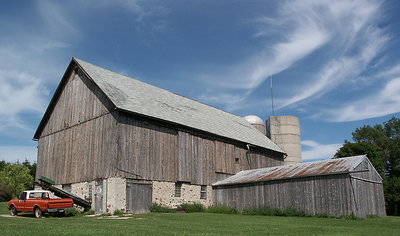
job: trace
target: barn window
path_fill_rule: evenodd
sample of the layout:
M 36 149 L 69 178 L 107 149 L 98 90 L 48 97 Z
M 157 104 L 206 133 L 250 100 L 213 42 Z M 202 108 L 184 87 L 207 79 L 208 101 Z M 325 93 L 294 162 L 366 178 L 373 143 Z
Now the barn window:
M 62 184 L 62 189 L 66 191 L 71 192 L 71 184 Z
M 92 200 L 92 184 L 89 184 L 88 187 L 88 195 L 87 199 L 90 200 Z
M 200 195 L 200 199 L 206 199 L 207 195 L 207 186 L 205 185 L 201 185 Z
M 235 160 L 235 164 L 239 164 L 239 158 L 236 157 Z
M 177 197 L 181 197 L 181 193 L 182 183 L 178 183 L 180 182 L 176 183 L 175 184 L 175 195 L 173 196 Z

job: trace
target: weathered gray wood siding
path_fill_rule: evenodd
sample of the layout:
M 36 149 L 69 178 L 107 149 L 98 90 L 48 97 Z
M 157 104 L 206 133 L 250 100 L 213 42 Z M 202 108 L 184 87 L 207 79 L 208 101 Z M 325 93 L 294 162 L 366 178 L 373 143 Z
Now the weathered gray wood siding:
M 82 74 L 76 75 L 73 71 L 65 84 L 62 92 L 42 132 L 38 142 L 38 156 L 36 178 L 42 175 L 54 180 L 57 184 L 61 184 L 88 181 L 99 178 L 105 178 L 109 176 L 113 173 L 113 166 L 112 161 L 116 154 L 116 142 L 117 138 L 116 120 L 113 115 L 117 112 L 110 113 L 112 105 L 109 101 L 93 82 L 87 78 Z
M 172 129 L 156 125 L 143 120 L 132 119 L 130 115 L 121 113 L 118 117 L 118 152 L 116 173 L 120 176 L 130 178 L 153 180 L 176 180 L 176 164 L 178 155 L 177 144 L 177 132 Z
M 386 214 L 384 194 L 382 180 L 372 165 L 368 160 L 364 160 L 355 170 L 360 172 L 351 173 L 352 180 L 351 178 L 353 188 L 352 190 L 355 196 L 354 210 L 359 216 L 364 217 L 368 215 L 374 215 L 385 216 Z M 369 170 L 367 171 L 361 171 L 363 170 Z
M 339 175 L 328 175 L 288 179 L 246 184 L 225 186 L 218 186 L 213 188 L 214 204 L 220 205 L 224 205 L 242 210 L 246 208 L 268 206 L 275 208 L 285 209 L 291 207 L 304 211 L 310 214 L 325 214 L 337 216 L 342 216 L 354 213 L 356 216 L 361 217 L 372 214 L 383 216 L 386 214 L 381 209 L 382 206 L 376 206 L 377 200 L 366 196 L 363 199 L 357 192 L 366 194 L 369 191 L 373 191 L 358 183 L 354 182 L 356 195 L 353 194 L 351 183 L 350 174 L 341 174 Z M 354 201 L 361 202 L 362 198 L 364 203 L 359 205 L 357 209 L 355 208 Z M 371 192 L 370 195 L 375 195 Z
M 37 176 L 45 176 L 56 181 L 57 184 L 75 183 L 113 176 L 149 180 L 189 182 L 193 184 L 209 185 L 217 180 L 235 174 L 241 170 L 283 165 L 283 158 L 282 154 L 271 151 L 253 147 L 248 151 L 245 144 L 230 140 L 225 140 L 202 132 L 131 114 L 115 110 L 113 105 L 100 89 L 88 78 L 80 72 L 77 76 L 72 70 L 48 119 L 39 138 L 39 144 Z
M 268 150 L 262 151 L 259 150 L 251 151 L 248 156 L 245 144 L 234 144 L 199 133 L 195 133 L 190 131 L 160 122 L 144 119 L 130 114 L 120 113 L 118 120 L 118 131 L 119 135 L 118 144 L 118 175 L 123 177 L 176 182 L 178 181 L 187 182 L 194 184 L 209 185 L 217 180 L 217 175 L 229 176 L 246 169 L 267 167 L 279 165 L 283 163 L 282 155 Z
M 107 114 L 114 109 L 113 105 L 100 89 L 93 82 L 80 72 L 78 75 L 72 72 L 65 84 L 62 92 L 59 97 L 45 126 L 41 134 L 42 137 L 59 132 L 68 128 Z

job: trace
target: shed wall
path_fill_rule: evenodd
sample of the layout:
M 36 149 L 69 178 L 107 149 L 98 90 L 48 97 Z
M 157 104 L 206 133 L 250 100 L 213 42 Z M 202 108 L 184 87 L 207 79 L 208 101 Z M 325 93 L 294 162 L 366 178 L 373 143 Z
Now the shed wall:
M 354 205 L 354 196 L 359 202 L 359 194 L 353 195 L 350 177 L 347 173 L 338 175 L 332 175 L 298 178 L 239 185 L 221 186 L 217 186 L 213 188 L 214 204 L 221 205 L 225 205 L 242 210 L 246 208 L 269 206 L 275 208 L 285 209 L 291 207 L 304 211 L 309 214 L 325 214 L 339 216 L 348 215 L 352 213 L 359 217 L 364 217 L 370 214 L 385 215 L 382 211 L 369 201 L 374 201 L 377 199 L 365 199 L 365 204 L 358 207 L 363 209 L 357 211 Z M 367 192 L 365 186 L 355 182 L 356 192 Z M 370 207 L 363 206 L 371 203 Z
M 372 164 L 366 159 L 358 165 L 355 169 L 362 172 L 351 173 L 352 181 L 351 179 L 354 190 L 355 198 L 355 207 L 358 215 L 365 217 L 368 215 L 374 215 L 385 216 L 386 214 L 384 194 L 383 186 L 381 178 L 374 168 Z

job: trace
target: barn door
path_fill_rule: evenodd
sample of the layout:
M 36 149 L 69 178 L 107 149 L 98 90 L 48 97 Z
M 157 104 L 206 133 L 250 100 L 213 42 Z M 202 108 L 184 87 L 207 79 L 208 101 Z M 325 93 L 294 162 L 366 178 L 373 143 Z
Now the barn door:
M 103 213 L 103 180 L 101 179 L 99 179 L 95 181 L 95 213 L 98 214 Z
M 145 213 L 150 211 L 150 208 L 152 204 L 152 184 L 150 183 L 145 183 L 131 182 L 127 181 L 126 190 L 126 208 L 128 212 L 141 213 Z

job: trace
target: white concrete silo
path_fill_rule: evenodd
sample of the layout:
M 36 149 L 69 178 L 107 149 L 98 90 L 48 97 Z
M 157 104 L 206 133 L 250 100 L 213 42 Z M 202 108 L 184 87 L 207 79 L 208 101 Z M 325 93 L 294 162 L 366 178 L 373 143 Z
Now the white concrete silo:
M 249 115 L 244 117 L 244 119 L 248 122 L 254 127 L 258 130 L 265 135 L 265 126 L 263 121 L 260 117 L 253 115 Z
M 267 122 L 267 136 L 274 142 L 282 149 L 288 154 L 284 161 L 285 165 L 291 164 L 302 163 L 301 148 L 300 125 L 298 117 L 292 116 L 270 116 Z

